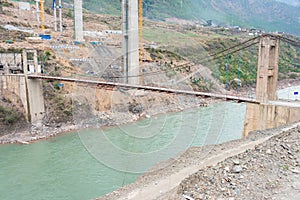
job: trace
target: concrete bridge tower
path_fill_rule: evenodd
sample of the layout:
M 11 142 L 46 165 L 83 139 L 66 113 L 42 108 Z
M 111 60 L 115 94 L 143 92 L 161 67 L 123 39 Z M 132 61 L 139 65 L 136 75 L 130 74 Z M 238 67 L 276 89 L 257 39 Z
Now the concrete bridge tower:
M 122 0 L 122 17 L 123 47 L 123 53 L 124 71 L 125 83 L 136 85 L 139 85 L 139 77 L 140 73 L 139 64 L 139 41 L 138 18 L 138 0 Z
M 276 100 L 277 98 L 276 92 L 277 90 L 278 71 L 279 53 L 279 39 L 273 37 L 265 36 L 261 38 L 259 46 L 258 67 L 257 73 L 256 94 L 256 100 L 260 102 L 266 102 L 269 100 Z

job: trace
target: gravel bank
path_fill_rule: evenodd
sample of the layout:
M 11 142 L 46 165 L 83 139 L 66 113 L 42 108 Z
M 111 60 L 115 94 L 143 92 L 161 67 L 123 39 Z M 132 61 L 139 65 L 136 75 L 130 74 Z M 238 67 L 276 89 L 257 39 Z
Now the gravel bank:
M 209 166 L 201 170 L 182 181 L 177 191 L 178 195 L 184 199 L 271 199 L 300 199 L 300 126 L 298 128 L 288 131 L 276 136 L 257 146 L 252 150 L 248 150 L 241 154 L 228 158 L 214 166 Z
M 262 186 L 273 187 L 275 174 L 278 176 L 278 182 L 282 187 L 282 191 L 291 189 L 291 186 L 295 188 L 294 192 L 299 190 L 297 183 L 291 184 L 292 181 L 299 177 L 299 150 L 300 137 L 299 128 L 300 123 L 295 125 L 262 131 L 252 132 L 247 139 L 233 141 L 217 145 L 213 145 L 201 147 L 193 147 L 177 157 L 166 161 L 154 167 L 148 172 L 143 175 L 135 182 L 99 198 L 99 200 L 132 199 L 219 199 L 255 199 L 256 196 L 248 198 L 248 193 L 242 196 L 242 192 L 252 191 L 254 195 L 264 194 L 257 198 L 263 200 L 264 196 L 268 197 L 266 192 L 262 192 L 270 189 Z M 290 150 L 283 150 L 282 145 Z M 277 194 L 274 191 L 274 195 L 280 195 L 280 190 Z M 265 171 L 269 169 L 272 174 Z M 247 184 L 243 190 L 243 184 Z M 257 182 L 262 183 L 257 186 Z M 161 168 L 162 165 L 166 167 Z

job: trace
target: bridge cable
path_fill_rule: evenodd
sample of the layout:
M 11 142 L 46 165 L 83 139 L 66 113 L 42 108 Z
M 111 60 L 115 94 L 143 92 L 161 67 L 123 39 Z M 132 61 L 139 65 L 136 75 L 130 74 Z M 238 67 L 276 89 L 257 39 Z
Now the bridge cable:
M 202 61 L 211 62 L 211 61 L 225 57 L 230 54 L 233 54 L 242 50 L 250 47 L 259 43 L 260 42 L 254 42 L 246 46 L 244 46 L 238 49 L 231 51 L 226 54 L 220 55 L 215 58 L 210 58 L 211 56 L 203 58 L 200 62 Z M 129 78 L 143 76 L 147 76 L 163 74 L 166 72 L 156 71 L 158 72 L 151 72 L 143 74 L 137 75 L 128 76 Z M 171 69 L 165 71 L 168 71 L 176 69 L 181 69 L 186 67 L 184 66 L 178 66 L 180 67 L 175 67 Z M 111 79 L 118 78 L 125 78 L 125 76 L 116 76 L 112 77 L 106 77 L 109 78 L 113 78 Z M 216 53 L 212 55 L 218 55 L 218 53 Z M 228 48 L 231 49 L 233 48 Z

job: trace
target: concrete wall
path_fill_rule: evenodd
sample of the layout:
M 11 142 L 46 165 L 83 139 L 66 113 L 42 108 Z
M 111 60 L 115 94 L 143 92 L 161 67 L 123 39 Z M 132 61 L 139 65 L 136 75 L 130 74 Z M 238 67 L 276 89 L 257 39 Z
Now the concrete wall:
M 27 98 L 26 92 L 26 88 L 25 77 L 23 76 L 0 76 L 0 95 L 5 96 L 5 97 L 10 99 L 14 105 L 17 105 L 19 100 L 21 100 L 24 110 L 27 115 L 28 111 Z
M 298 107 L 293 107 L 279 106 L 263 104 L 256 104 L 248 103 L 247 102 L 245 119 L 244 126 L 243 136 L 246 137 L 250 131 L 259 130 L 264 130 L 270 128 L 275 128 L 283 125 L 287 125 L 296 122 L 300 120 L 300 108 Z

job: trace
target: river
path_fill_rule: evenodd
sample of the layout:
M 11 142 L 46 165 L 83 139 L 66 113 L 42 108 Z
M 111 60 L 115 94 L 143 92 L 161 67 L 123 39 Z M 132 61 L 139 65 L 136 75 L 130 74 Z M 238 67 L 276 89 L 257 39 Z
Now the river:
M 173 157 L 182 152 L 190 146 L 201 146 L 207 144 L 213 144 L 241 138 L 245 112 L 245 103 L 239 103 L 224 102 L 205 107 L 192 109 L 177 113 L 172 113 L 155 116 L 149 119 L 144 119 L 134 123 L 122 126 L 96 130 L 84 130 L 63 135 L 28 145 L 13 144 L 0 146 L 0 200 L 22 199 L 39 200 L 43 199 L 86 200 L 98 197 L 136 180 L 141 173 L 160 161 Z

